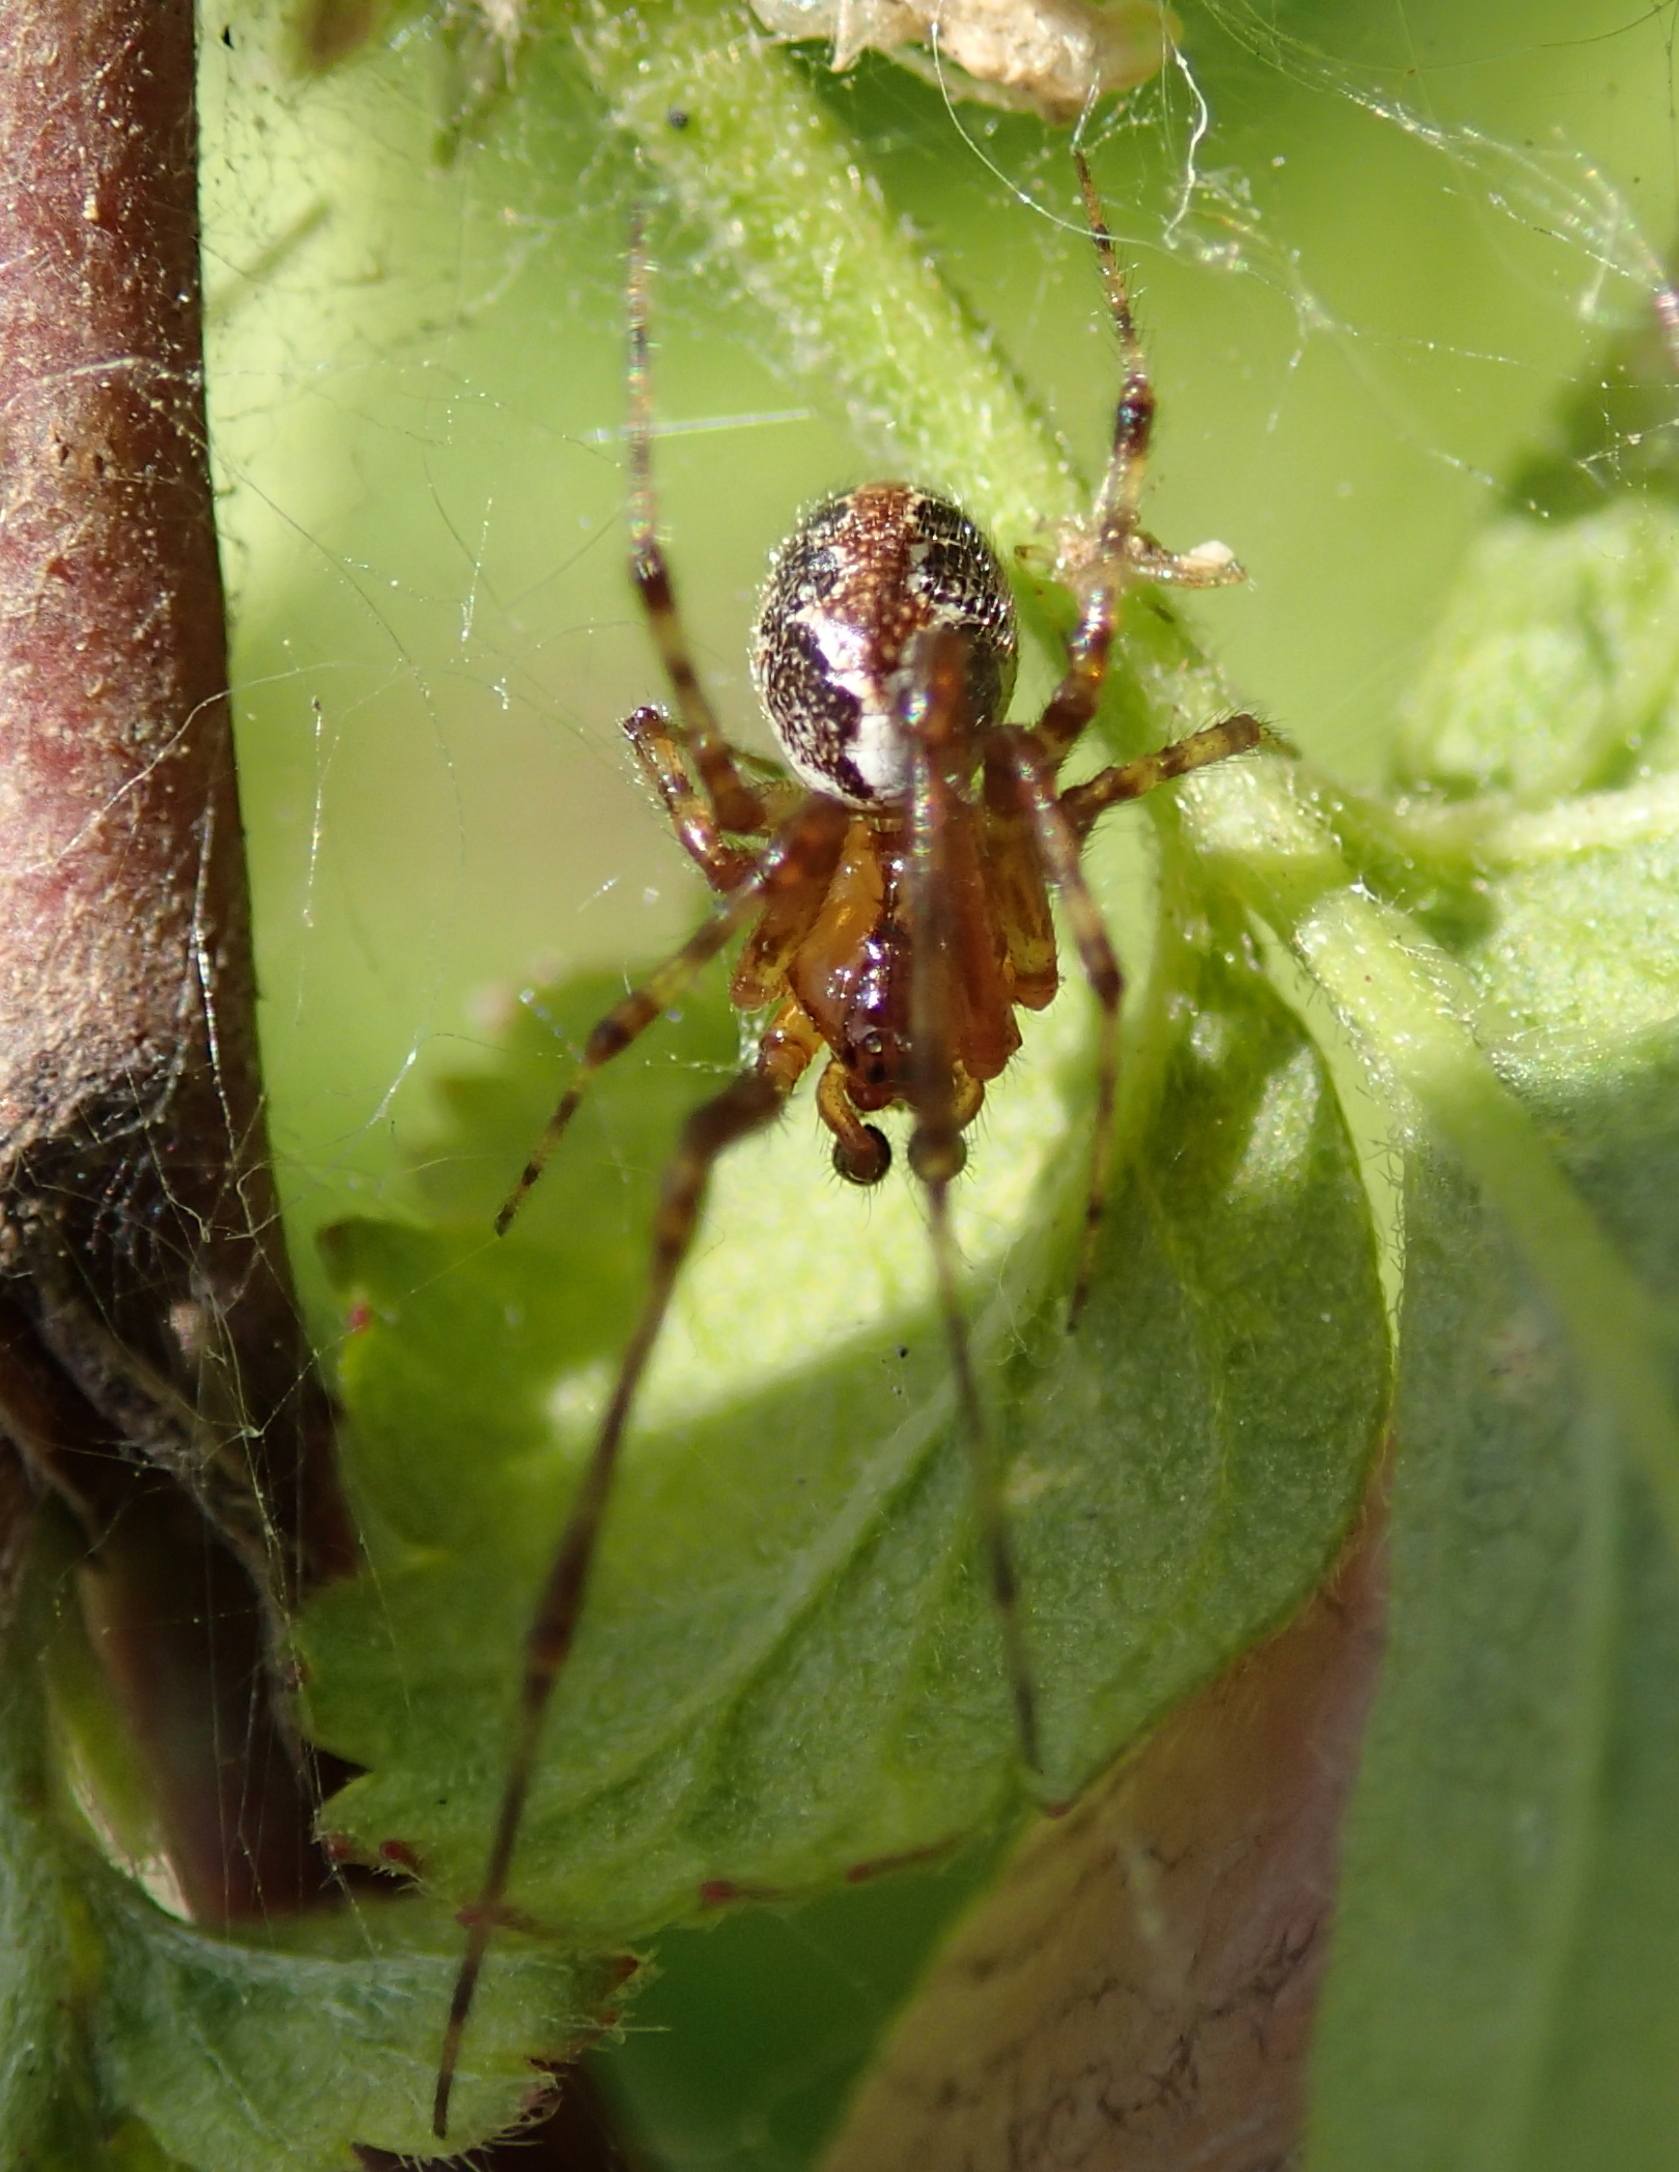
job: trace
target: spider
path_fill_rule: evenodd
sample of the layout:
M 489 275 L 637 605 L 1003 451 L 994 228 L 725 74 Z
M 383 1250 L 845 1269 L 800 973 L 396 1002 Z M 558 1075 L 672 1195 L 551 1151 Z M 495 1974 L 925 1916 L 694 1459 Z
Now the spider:
M 1100 1014 L 1092 1160 L 1069 1324 L 1084 1302 L 1109 1181 L 1122 975 L 1079 862 L 1088 834 L 1106 809 L 1260 742 L 1263 728 L 1245 712 L 1065 789 L 1058 771 L 1097 709 L 1125 587 L 1138 578 L 1206 588 L 1245 577 L 1221 543 L 1173 554 L 1138 524 L 1155 405 L 1122 276 L 1085 159 L 1074 156 L 1124 369 L 1109 461 L 1092 513 L 1060 536 L 1054 572 L 1079 601 L 1061 680 L 1035 724 L 1005 725 L 1018 643 L 1007 576 L 981 530 L 950 500 L 900 481 L 868 484 L 815 506 L 773 558 L 752 655 L 756 688 L 791 775 L 772 773 L 728 745 L 695 671 L 654 520 L 647 263 L 638 220 L 629 252 L 631 574 L 674 697 L 675 719 L 648 705 L 624 724 L 637 761 L 720 903 L 695 933 L 593 1027 L 574 1076 L 495 1223 L 505 1234 L 598 1072 L 657 1022 L 697 972 L 751 924 L 730 985 L 736 1008 L 768 1015 L 750 1063 L 688 1117 L 663 1179 L 645 1297 L 527 1632 L 516 1731 L 492 1843 L 451 2002 L 436 2082 L 434 2130 L 445 2137 L 452 2082 L 478 1976 L 503 1904 L 543 1723 L 576 1634 L 625 1430 L 721 1154 L 776 1120 L 811 1062 L 827 1053 L 814 1098 L 841 1178 L 870 1187 L 887 1175 L 891 1148 L 871 1116 L 898 1105 L 911 1112 L 908 1164 L 926 1192 L 938 1291 L 1022 1763 L 1039 1769 L 1036 1693 L 1018 1612 L 1009 1534 L 960 1304 L 948 1191 L 965 1163 L 964 1134 L 1021 1041 L 1014 1011 L 1048 1006 L 1059 983 L 1050 891 L 1058 892 Z

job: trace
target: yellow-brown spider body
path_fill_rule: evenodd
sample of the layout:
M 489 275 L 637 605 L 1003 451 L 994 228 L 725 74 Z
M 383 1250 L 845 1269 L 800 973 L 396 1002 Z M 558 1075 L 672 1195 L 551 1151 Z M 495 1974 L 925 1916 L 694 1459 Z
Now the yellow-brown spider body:
M 942 1062 L 955 1129 L 965 1127 L 1020 1044 L 1013 1009 L 1047 1005 L 1058 984 L 1047 891 L 1005 784 L 976 795 L 985 744 L 1013 689 L 1018 644 L 1008 580 L 982 532 L 953 502 L 901 482 L 876 482 L 820 503 L 776 554 L 764 592 L 753 651 L 754 681 L 789 768 L 814 792 L 854 810 L 831 873 L 771 907 L 734 977 L 733 1000 L 747 1010 L 787 997 L 797 1009 L 777 1021 L 789 1038 L 808 1025 L 832 1053 L 817 1105 L 835 1138 L 835 1167 L 852 1182 L 877 1182 L 889 1163 L 885 1136 L 857 1118 L 927 1097 L 926 1051 L 917 1049 L 912 893 L 916 764 L 939 771 L 940 975 L 946 985 Z M 946 643 L 952 684 L 938 716 L 918 714 L 937 643 Z M 763 968 L 786 958 L 779 985 Z
M 910 1102 L 915 1088 L 912 947 L 906 939 L 909 846 L 903 823 L 858 816 L 849 824 L 841 856 L 812 929 L 786 976 L 787 989 L 831 1050 L 853 1108 L 871 1114 Z M 947 926 L 948 960 L 958 995 L 949 1022 L 950 1054 L 964 1088 L 964 1126 L 980 1104 L 980 1088 L 1000 1074 L 1020 1044 L 1012 1012 L 1018 1002 L 1041 1008 L 1055 989 L 1055 969 L 1024 986 L 1015 970 L 1013 942 L 992 881 L 992 867 L 1011 842 L 981 810 L 963 805 L 947 839 L 948 861 L 960 882 Z M 1048 902 L 1040 882 L 1036 885 L 1047 922 Z

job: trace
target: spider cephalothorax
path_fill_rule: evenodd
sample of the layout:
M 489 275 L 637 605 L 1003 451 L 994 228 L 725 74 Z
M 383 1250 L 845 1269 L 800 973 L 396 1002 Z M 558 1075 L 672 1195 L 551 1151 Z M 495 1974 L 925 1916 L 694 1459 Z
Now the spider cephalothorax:
M 628 1420 L 721 1153 L 775 1120 L 813 1060 L 826 1057 L 815 1099 L 842 1176 L 877 1183 L 890 1165 L 886 1136 L 865 1117 L 899 1105 L 910 1112 L 909 1165 L 926 1189 L 939 1289 L 1020 1754 L 1038 1769 L 1036 1695 L 1020 1616 L 1001 1483 L 988 1447 L 960 1299 L 947 1193 L 964 1162 L 963 1133 L 1020 1041 L 1014 1012 L 1047 1005 L 1059 984 L 1050 892 L 1057 892 L 1101 1016 L 1091 1171 L 1072 1316 L 1085 1293 L 1108 1180 L 1122 975 L 1079 863 L 1088 832 L 1105 809 L 1257 742 L 1261 729 L 1249 715 L 1225 717 L 1171 746 L 1063 789 L 1060 765 L 1096 712 L 1124 588 L 1142 578 L 1203 587 L 1242 578 L 1223 545 L 1172 554 L 1137 523 L 1154 406 L 1124 287 L 1083 160 L 1079 172 L 1125 366 L 1109 464 L 1089 519 L 1062 536 L 1055 564 L 1079 606 L 1059 685 L 1034 721 L 1004 724 L 1017 644 L 1008 582 L 981 530 L 951 501 L 901 481 L 870 484 L 817 506 L 776 555 L 763 597 L 753 675 L 792 776 L 761 784 L 726 740 L 696 675 L 655 524 L 650 469 L 646 270 L 637 238 L 630 281 L 632 573 L 675 697 L 676 718 L 644 706 L 625 722 L 632 747 L 684 846 L 720 897 L 712 917 L 592 1029 L 576 1074 L 497 1220 L 505 1232 L 597 1072 L 657 1021 L 699 969 L 745 931 L 730 991 L 742 1012 L 766 1015 L 751 1062 L 689 1116 L 664 1177 L 646 1294 L 527 1633 L 517 1736 L 445 2035 L 433 2118 L 441 2137 L 464 2026 L 488 1942 L 501 1915 L 542 1723 L 581 1619 L 591 1566 Z

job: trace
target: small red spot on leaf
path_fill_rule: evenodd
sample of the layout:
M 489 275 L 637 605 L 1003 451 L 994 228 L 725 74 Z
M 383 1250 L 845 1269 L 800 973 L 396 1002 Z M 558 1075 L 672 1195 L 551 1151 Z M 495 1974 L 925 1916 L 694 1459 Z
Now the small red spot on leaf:
M 940 1858 L 949 1852 L 953 1842 L 940 1840 L 916 1849 L 863 1861 L 849 1867 L 844 1875 L 847 1884 L 861 1884 L 883 1875 Z
M 541 1928 L 537 1920 L 525 1912 L 504 1907 L 486 1911 L 473 1904 L 468 1904 L 456 1911 L 454 1920 L 463 1929 L 470 1930 L 485 1920 L 497 1932 L 508 1930 L 527 1933 L 537 1933 Z
M 704 1881 L 700 1888 L 700 1899 L 703 1906 L 721 1906 L 736 1902 L 776 1903 L 792 1898 L 788 1889 L 772 1886 L 738 1882 L 725 1879 Z

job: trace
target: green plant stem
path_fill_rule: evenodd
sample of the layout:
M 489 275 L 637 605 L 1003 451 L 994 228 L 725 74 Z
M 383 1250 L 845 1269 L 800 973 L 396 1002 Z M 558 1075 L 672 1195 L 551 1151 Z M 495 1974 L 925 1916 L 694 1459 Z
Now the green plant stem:
M 656 166 L 732 278 L 763 307 L 792 367 L 837 384 L 863 437 L 886 440 L 982 513 L 1009 546 L 1079 512 L 1085 492 L 1067 456 L 982 327 L 946 286 L 926 248 L 888 205 L 880 185 L 859 163 L 855 143 L 822 105 L 805 64 L 751 28 L 746 13 L 708 0 L 650 0 L 634 9 L 588 0 L 576 27 L 577 51 L 611 115 Z
M 1453 864 L 1458 873 L 1468 870 L 1489 874 L 1573 858 L 1590 851 L 1624 849 L 1669 838 L 1679 826 L 1679 776 L 1664 774 L 1634 786 L 1570 798 L 1548 807 L 1528 808 L 1494 797 L 1437 805 L 1404 805 L 1388 817 L 1389 826 L 1415 855 Z

